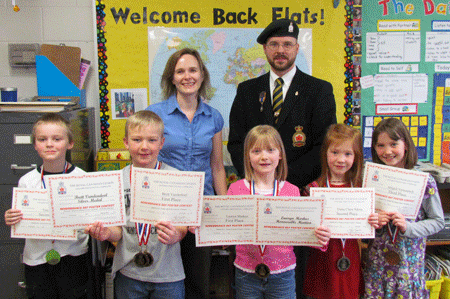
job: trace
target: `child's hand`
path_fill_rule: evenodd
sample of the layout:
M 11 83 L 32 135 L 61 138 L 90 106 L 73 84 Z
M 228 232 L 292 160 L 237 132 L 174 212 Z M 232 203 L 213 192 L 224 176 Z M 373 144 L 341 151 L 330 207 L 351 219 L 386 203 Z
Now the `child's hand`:
M 379 217 L 378 213 L 373 213 L 369 215 L 368 222 L 370 225 L 376 229 L 380 228 L 379 223 L 378 225 Z
M 179 229 L 171 224 L 169 221 L 160 221 L 156 223 L 155 227 L 157 228 L 158 240 L 162 243 L 167 245 L 171 245 L 176 243 L 180 241 L 184 236 L 187 230 L 185 226 L 184 229 L 184 233 L 179 231 Z
M 94 238 L 100 241 L 104 241 L 109 239 L 111 236 L 111 231 L 108 227 L 104 227 L 102 222 L 98 221 L 97 221 L 85 228 L 84 233 L 91 235 Z
M 8 209 L 5 213 L 5 215 L 4 216 L 6 225 L 10 226 L 19 223 L 22 219 L 23 215 L 21 211 L 22 210 L 14 209 Z
M 399 228 L 401 233 L 404 234 L 406 231 L 407 227 L 407 223 L 404 217 L 401 213 L 397 212 L 390 212 L 389 214 L 392 221 L 395 226 Z
M 321 245 L 321 246 L 325 246 L 328 244 L 331 234 L 331 233 L 328 227 L 322 226 L 318 226 L 320 227 L 317 227 L 314 233 L 318 240 Z
M 390 216 L 387 212 L 383 211 L 378 214 L 378 224 L 379 228 L 383 227 L 385 225 L 391 220 Z

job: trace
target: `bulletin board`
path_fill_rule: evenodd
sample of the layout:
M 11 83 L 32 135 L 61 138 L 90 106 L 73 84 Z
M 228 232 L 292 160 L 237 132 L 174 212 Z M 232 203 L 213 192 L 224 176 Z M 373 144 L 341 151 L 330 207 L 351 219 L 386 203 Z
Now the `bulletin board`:
M 227 137 L 228 113 L 235 95 L 237 84 L 251 78 L 259 76 L 269 70 L 262 47 L 256 43 L 256 37 L 272 20 L 288 17 L 297 23 L 301 32 L 300 46 L 303 57 L 297 57 L 296 63 L 302 71 L 332 83 L 336 100 L 338 122 L 352 123 L 352 103 L 351 99 L 352 81 L 352 9 L 353 1 L 325 0 L 312 1 L 308 0 L 286 0 L 278 7 L 274 1 L 251 0 L 244 2 L 235 0 L 197 1 L 181 0 L 177 1 L 147 0 L 122 1 L 118 0 L 98 0 L 96 8 L 99 68 L 101 135 L 103 148 L 122 148 L 126 116 L 152 103 L 161 101 L 159 81 L 168 57 L 177 50 L 187 46 L 198 49 L 211 75 L 214 96 L 207 100 L 209 104 L 220 111 L 225 120 L 224 137 Z M 147 99 L 144 105 L 139 99 Z
M 450 162 L 449 149 L 450 133 L 450 23 L 448 2 L 442 3 L 432 0 L 417 0 L 395 1 L 391 0 L 371 1 L 364 0 L 361 4 L 362 43 L 353 49 L 362 55 L 361 67 L 361 77 L 355 82 L 354 98 L 358 99 L 354 106 L 360 107 L 362 132 L 364 136 L 364 157 L 371 160 L 370 148 L 373 129 L 384 117 L 397 117 L 402 120 L 409 130 L 418 151 L 419 159 L 439 165 Z

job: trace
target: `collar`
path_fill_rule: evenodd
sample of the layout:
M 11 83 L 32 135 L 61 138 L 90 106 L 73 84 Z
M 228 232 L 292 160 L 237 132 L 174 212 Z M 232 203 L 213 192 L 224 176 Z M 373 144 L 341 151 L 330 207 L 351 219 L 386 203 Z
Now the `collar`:
M 168 114 L 172 114 L 176 112 L 177 111 L 181 113 L 183 113 L 176 99 L 176 94 L 172 94 L 166 101 L 167 101 L 167 112 Z M 195 115 L 200 114 L 202 113 L 206 115 L 210 115 L 212 113 L 207 109 L 207 105 L 201 100 L 200 99 Z
M 284 82 L 283 86 L 283 90 L 287 90 L 289 87 L 294 77 L 297 70 L 297 68 L 295 65 L 290 71 L 281 77 L 282 78 Z M 272 88 L 274 88 L 275 84 L 274 82 L 279 76 L 274 73 L 271 68 L 270 73 L 270 83 Z

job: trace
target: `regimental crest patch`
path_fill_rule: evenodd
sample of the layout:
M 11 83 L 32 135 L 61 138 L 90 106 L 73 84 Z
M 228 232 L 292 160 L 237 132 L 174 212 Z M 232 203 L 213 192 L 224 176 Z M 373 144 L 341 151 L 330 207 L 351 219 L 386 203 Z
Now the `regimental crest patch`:
M 298 126 L 296 127 L 295 128 L 296 132 L 294 133 L 292 138 L 294 147 L 301 147 L 305 145 L 306 141 L 306 135 L 302 132 L 303 128 L 302 126 Z

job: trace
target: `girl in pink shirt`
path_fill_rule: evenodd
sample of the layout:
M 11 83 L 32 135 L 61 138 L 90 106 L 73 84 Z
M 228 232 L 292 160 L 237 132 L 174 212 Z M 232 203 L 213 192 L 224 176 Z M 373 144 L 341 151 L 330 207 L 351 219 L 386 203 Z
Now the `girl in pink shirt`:
M 290 299 L 296 297 L 295 284 L 295 273 L 296 259 L 292 246 L 254 245 L 236 245 L 236 258 L 234 264 L 236 268 L 235 281 L 237 299 L 250 298 L 269 298 Z M 277 130 L 268 125 L 259 125 L 250 130 L 246 137 L 244 144 L 244 162 L 245 178 L 232 184 L 228 191 L 228 195 L 243 195 L 254 194 L 272 196 L 300 196 L 299 188 L 286 181 L 287 171 L 286 157 L 283 142 Z M 328 228 L 319 226 L 314 232 L 322 246 L 326 246 L 330 236 Z

